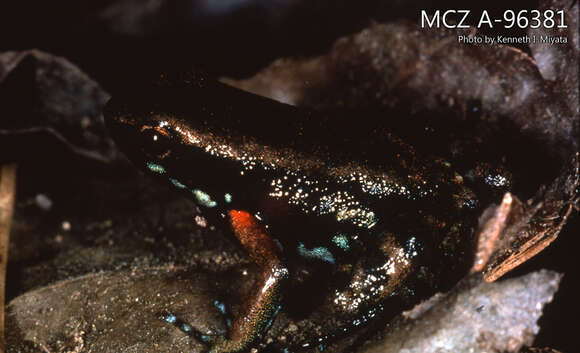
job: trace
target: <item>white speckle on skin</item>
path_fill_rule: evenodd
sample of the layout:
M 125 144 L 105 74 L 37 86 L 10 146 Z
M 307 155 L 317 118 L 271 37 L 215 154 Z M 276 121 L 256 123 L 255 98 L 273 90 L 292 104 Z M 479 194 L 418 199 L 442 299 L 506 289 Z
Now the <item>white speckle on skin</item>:
M 202 216 L 197 215 L 196 217 L 195 215 L 195 220 L 196 224 L 203 228 L 207 226 L 207 222 L 205 218 Z
M 71 223 L 67 221 L 63 221 L 61 225 L 62 230 L 67 231 L 69 231 L 71 228 Z

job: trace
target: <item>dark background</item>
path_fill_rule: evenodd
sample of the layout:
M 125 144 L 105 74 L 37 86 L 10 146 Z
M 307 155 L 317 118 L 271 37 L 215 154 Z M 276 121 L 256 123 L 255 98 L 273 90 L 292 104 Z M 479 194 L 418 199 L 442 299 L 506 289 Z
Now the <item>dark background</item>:
M 169 67 L 190 68 L 194 65 L 212 73 L 237 77 L 249 75 L 278 57 L 321 54 L 340 36 L 356 32 L 373 21 L 380 22 L 404 18 L 419 23 L 421 10 L 466 9 L 466 3 L 459 1 L 394 0 L 390 1 L 373 0 L 361 2 L 349 0 L 324 0 L 315 2 L 302 0 L 235 0 L 223 1 L 201 0 L 145 0 L 111 0 L 89 1 L 59 0 L 49 2 L 25 1 L 4 1 L 0 9 L 0 50 L 8 50 L 38 48 L 56 55 L 64 56 L 87 72 L 110 92 L 128 81 L 129 76 L 140 77 L 143 73 L 165 70 Z M 492 16 L 500 18 L 504 9 L 537 8 L 537 1 L 511 1 L 508 7 L 502 2 L 469 5 L 474 15 L 470 17 L 475 22 L 484 8 Z M 518 30 L 512 29 L 504 32 L 517 36 Z
M 89 1 L 70 0 L 48 1 L 24 0 L 4 0 L 0 6 L 0 51 L 37 48 L 66 58 L 80 67 L 112 94 L 145 77 L 170 68 L 187 70 L 199 66 L 214 74 L 238 77 L 247 77 L 276 58 L 284 56 L 308 56 L 325 52 L 337 37 L 361 30 L 372 21 L 378 22 L 404 18 L 419 22 L 420 9 L 462 9 L 467 7 L 466 2 L 452 1 L 371 1 L 360 2 L 344 0 L 332 1 L 281 0 L 183 1 L 115 1 L 111 0 Z M 548 346 L 568 352 L 574 351 L 575 317 L 575 282 L 578 277 L 578 265 L 574 255 L 580 230 L 580 219 L 573 216 L 556 242 L 538 256 L 515 271 L 513 276 L 541 268 L 549 268 L 565 274 L 561 287 L 539 323 L 542 328 L 534 346 Z M 506 6 L 500 1 L 474 5 L 475 12 L 485 9 L 499 15 Z M 509 4 L 510 9 L 533 9 L 537 7 L 537 1 L 516 1 Z

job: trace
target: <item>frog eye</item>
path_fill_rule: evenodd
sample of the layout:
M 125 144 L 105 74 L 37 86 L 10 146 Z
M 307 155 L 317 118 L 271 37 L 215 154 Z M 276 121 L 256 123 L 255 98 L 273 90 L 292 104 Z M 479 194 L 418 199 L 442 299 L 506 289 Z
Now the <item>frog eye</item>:
M 172 145 L 171 140 L 169 133 L 165 130 L 161 128 L 147 128 L 142 131 L 140 138 L 142 139 L 141 144 L 143 151 L 148 157 L 156 159 L 164 159 L 168 157 L 171 153 L 171 149 Z

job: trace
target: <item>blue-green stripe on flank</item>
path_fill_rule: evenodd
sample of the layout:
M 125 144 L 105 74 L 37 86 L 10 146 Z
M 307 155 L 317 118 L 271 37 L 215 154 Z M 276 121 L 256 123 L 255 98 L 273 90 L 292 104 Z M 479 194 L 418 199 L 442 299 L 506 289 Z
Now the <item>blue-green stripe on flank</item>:
M 175 186 L 179 188 L 184 189 L 186 188 L 186 185 L 183 184 L 176 179 L 172 178 L 169 178 L 169 179 L 172 183 Z
M 199 204 L 203 206 L 211 208 L 211 207 L 215 207 L 217 204 L 216 202 L 212 200 L 210 195 L 200 190 L 196 189 L 192 191 L 192 192 L 196 199 Z
M 146 164 L 147 168 L 153 172 L 160 174 L 164 174 L 165 172 L 165 168 L 162 166 L 161 165 L 150 162 L 147 162 Z
M 302 242 L 298 244 L 297 249 L 298 254 L 306 258 L 317 259 L 328 262 L 334 265 L 335 260 L 331 252 L 327 248 L 323 247 L 316 247 L 312 249 L 307 249 Z

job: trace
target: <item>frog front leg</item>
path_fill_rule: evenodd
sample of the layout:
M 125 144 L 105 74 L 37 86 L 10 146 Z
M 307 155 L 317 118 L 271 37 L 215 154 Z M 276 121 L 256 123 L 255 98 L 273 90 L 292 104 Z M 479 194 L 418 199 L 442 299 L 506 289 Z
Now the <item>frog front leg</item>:
M 255 285 L 252 293 L 244 300 L 242 308 L 233 321 L 229 337 L 221 337 L 214 340 L 210 353 L 238 352 L 246 348 L 265 333 L 274 318 L 280 304 L 280 286 L 282 281 L 288 277 L 288 271 L 281 258 L 279 247 L 267 233 L 265 228 L 249 212 L 236 210 L 232 210 L 228 212 L 234 234 L 253 260 L 259 267 L 261 271 L 261 276 Z

